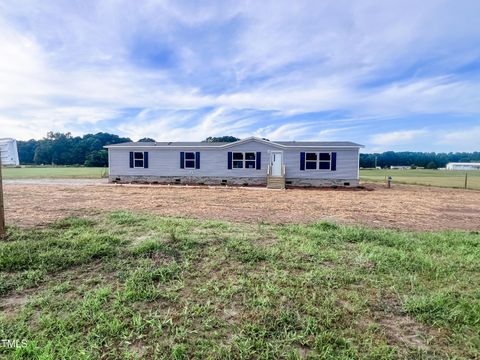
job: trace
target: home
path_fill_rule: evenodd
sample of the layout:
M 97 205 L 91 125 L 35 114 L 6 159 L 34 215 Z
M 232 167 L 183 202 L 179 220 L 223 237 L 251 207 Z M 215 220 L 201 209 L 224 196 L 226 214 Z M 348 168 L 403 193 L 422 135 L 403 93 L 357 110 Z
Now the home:
M 242 185 L 260 185 L 272 188 L 284 188 L 288 186 L 317 187 L 334 186 L 353 187 L 359 185 L 359 149 L 364 146 L 352 142 L 334 141 L 330 142 L 282 141 L 271 141 L 254 137 L 250 137 L 239 141 L 228 143 L 188 142 L 136 142 L 107 145 L 109 160 L 109 181 L 119 183 L 132 183 L 137 182 L 148 183 L 213 184 Z

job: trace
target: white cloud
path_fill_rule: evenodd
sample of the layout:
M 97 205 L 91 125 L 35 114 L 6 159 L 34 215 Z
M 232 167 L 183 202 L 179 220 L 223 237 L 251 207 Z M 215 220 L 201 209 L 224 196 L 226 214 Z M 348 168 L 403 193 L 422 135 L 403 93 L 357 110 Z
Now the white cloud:
M 67 2 L 5 1 L 0 6 L 0 135 L 23 138 L 43 136 L 48 130 L 82 132 L 86 129 L 109 131 L 134 138 L 148 136 L 163 140 L 196 140 L 209 136 L 227 134 L 246 136 L 253 134 L 275 139 L 325 139 L 356 134 L 360 143 L 368 134 L 359 130 L 361 125 L 375 122 L 379 133 L 370 137 L 373 144 L 387 146 L 394 144 L 411 145 L 426 136 L 425 130 L 404 130 L 403 118 L 420 114 L 440 114 L 442 119 L 451 114 L 480 114 L 480 84 L 475 76 L 466 76 L 454 70 L 480 58 L 480 26 L 475 17 L 480 7 L 479 2 L 461 2 L 452 7 L 448 2 L 428 1 L 321 1 L 205 2 L 193 5 L 175 1 L 147 1 L 140 4 L 127 1 L 87 1 L 77 4 Z M 142 51 L 153 51 L 164 47 L 173 59 L 153 66 L 139 62 Z M 292 114 L 320 113 L 317 120 L 287 120 Z M 437 137 L 439 145 L 453 145 L 453 141 Z M 125 115 L 130 108 L 141 109 L 139 115 Z M 470 133 L 459 131 L 458 138 L 470 139 Z M 394 130 L 390 131 L 392 118 L 396 118 Z M 338 112 L 338 117 L 320 114 Z M 381 123 L 388 120 L 389 132 Z M 121 118 L 119 122 L 104 121 Z
M 450 145 L 453 147 L 461 147 L 465 148 L 467 145 L 473 151 L 480 151 L 480 126 L 470 128 L 453 131 L 439 133 L 438 139 L 438 143 L 445 145 Z
M 439 129 L 435 128 L 429 129 L 419 129 L 400 131 L 395 131 L 375 134 L 370 137 L 369 142 L 370 146 L 365 149 L 366 152 L 380 152 L 388 150 L 404 151 L 408 150 L 417 151 L 434 151 L 456 152 L 465 151 L 467 152 L 480 151 L 480 126 L 468 126 L 460 130 L 456 130 L 451 127 L 447 129 Z
M 370 143 L 377 145 L 387 145 L 394 146 L 399 145 L 410 144 L 415 141 L 418 141 L 419 138 L 424 136 L 428 134 L 428 131 L 424 130 L 409 130 L 405 131 L 397 131 L 382 133 L 374 134 L 370 139 Z

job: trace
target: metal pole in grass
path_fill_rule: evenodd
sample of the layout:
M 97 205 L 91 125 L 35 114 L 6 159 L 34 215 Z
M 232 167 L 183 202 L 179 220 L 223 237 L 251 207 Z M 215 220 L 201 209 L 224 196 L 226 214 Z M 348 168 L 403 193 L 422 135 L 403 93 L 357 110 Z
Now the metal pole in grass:
M 468 181 L 468 174 L 469 173 L 465 172 L 465 179 L 464 188 L 467 189 Z
M 0 239 L 4 237 L 5 235 L 5 221 L 4 208 L 3 191 L 2 172 L 1 152 L 0 150 Z

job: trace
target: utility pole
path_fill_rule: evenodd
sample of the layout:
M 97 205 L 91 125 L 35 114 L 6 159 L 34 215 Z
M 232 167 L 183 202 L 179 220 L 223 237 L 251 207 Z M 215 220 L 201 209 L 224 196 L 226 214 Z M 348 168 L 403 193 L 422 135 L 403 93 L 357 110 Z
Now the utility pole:
M 5 235 L 5 222 L 4 207 L 3 190 L 2 167 L 1 154 L 1 150 L 0 152 L 0 239 L 2 239 Z

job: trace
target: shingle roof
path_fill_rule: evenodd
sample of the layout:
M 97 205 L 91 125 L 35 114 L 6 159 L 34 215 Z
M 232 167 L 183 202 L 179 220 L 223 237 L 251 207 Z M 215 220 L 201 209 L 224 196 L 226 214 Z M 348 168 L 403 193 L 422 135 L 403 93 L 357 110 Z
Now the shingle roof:
M 335 147 L 344 147 L 349 146 L 353 147 L 356 146 L 360 147 L 364 146 L 353 142 L 345 141 L 275 141 L 274 143 L 289 147 L 307 146 L 308 147 L 317 147 L 315 146 L 322 147 L 330 146 Z
M 122 143 L 109 145 L 107 147 L 111 147 L 220 147 L 234 144 L 238 142 L 130 142 L 126 143 Z M 286 147 L 363 147 L 363 145 L 346 141 L 267 141 L 274 145 L 278 145 Z M 265 141 L 265 140 L 254 138 L 250 138 L 238 141 L 240 143 L 250 139 L 252 140 Z
M 208 146 L 222 146 L 230 143 L 225 142 L 221 143 L 194 142 L 126 142 L 128 143 L 123 143 L 108 145 L 110 147 L 140 147 L 149 146 L 156 147 L 154 146 L 161 147 L 169 147 L 167 146 L 175 147 L 179 147 L 186 146 L 184 147 L 193 146 L 197 147 Z

